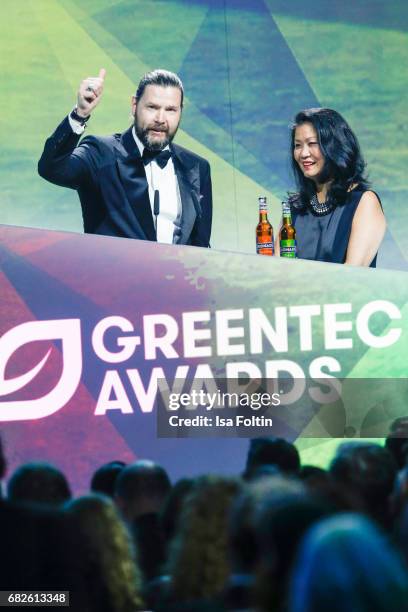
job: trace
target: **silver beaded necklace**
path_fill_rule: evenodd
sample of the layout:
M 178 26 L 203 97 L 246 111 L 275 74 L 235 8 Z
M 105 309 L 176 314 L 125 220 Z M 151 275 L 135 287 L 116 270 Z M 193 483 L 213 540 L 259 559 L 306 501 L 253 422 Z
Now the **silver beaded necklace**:
M 318 216 L 322 216 L 332 211 L 333 208 L 331 204 L 327 203 L 327 201 L 323 202 L 322 203 L 318 201 L 317 196 L 315 193 L 312 198 L 310 200 L 310 205 L 314 213 Z

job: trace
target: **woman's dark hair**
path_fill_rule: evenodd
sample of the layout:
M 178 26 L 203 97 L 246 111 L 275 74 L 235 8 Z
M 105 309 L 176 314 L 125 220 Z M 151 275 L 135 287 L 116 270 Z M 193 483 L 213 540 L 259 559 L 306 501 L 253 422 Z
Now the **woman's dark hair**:
M 292 168 L 299 193 L 290 197 L 291 204 L 298 209 L 305 208 L 315 193 L 315 185 L 313 181 L 305 177 L 293 156 L 295 135 L 296 128 L 305 123 L 311 123 L 316 131 L 318 141 L 324 160 L 324 166 L 318 182 L 324 183 L 330 180 L 332 181 L 327 198 L 327 203 L 332 206 L 342 204 L 346 198 L 347 191 L 354 183 L 363 188 L 368 188 L 368 183 L 364 175 L 365 163 L 361 153 L 357 138 L 343 117 L 335 110 L 324 108 L 312 108 L 301 111 L 297 114 L 291 129 L 291 158 Z

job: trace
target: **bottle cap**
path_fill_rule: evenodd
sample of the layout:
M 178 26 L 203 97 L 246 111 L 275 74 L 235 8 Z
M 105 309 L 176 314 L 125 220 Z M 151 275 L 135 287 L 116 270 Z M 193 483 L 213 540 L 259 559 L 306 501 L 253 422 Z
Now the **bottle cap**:
M 258 197 L 259 207 L 260 210 L 262 211 L 266 211 L 267 209 L 267 198 L 264 196 L 260 196 L 262 197 Z
M 288 201 L 282 201 L 282 210 L 284 214 L 286 214 L 284 213 L 290 214 L 291 210 L 290 205 Z

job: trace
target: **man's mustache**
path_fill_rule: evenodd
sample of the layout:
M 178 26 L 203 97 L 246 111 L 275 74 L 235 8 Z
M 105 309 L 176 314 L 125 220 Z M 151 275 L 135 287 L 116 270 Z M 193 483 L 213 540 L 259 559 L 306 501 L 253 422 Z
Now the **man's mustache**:
M 148 131 L 153 131 L 167 133 L 168 131 L 168 129 L 166 128 L 162 128 L 154 126 L 147 127 Z

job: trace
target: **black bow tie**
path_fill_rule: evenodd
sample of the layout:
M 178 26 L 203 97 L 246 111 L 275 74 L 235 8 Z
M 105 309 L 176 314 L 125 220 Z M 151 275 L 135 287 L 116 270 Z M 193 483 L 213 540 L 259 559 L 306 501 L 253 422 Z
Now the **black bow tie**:
M 160 151 L 154 151 L 144 148 L 142 158 L 144 165 L 146 165 L 152 161 L 155 160 L 158 165 L 163 169 L 167 164 L 168 160 L 172 157 L 172 152 L 168 149 Z

